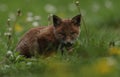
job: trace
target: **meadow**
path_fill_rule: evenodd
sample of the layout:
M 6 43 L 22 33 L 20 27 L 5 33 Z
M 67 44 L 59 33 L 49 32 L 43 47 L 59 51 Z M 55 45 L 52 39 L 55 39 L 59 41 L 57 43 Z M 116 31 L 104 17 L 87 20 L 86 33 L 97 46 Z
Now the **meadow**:
M 120 24 L 120 0 L 66 0 L 15 0 L 0 0 L 0 77 L 120 77 Z M 50 24 L 52 24 L 51 18 L 51 14 L 53 14 L 57 15 L 62 18 L 70 18 L 78 14 L 81 13 L 82 15 L 81 32 L 80 36 L 76 42 L 74 46 L 74 52 L 71 56 L 66 54 L 62 56 L 59 51 L 56 55 L 44 59 L 40 57 L 36 57 L 30 58 L 27 59 L 21 56 L 17 53 L 14 50 L 17 43 L 23 34 L 31 28 L 41 26 L 46 26 Z

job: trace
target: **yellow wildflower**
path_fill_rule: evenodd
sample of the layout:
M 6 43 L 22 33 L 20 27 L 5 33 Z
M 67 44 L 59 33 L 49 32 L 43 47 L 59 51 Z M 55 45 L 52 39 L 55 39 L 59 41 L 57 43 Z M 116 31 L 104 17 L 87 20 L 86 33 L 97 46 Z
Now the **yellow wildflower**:
M 120 48 L 116 47 L 112 47 L 110 48 L 109 49 L 109 54 L 112 55 L 120 55 Z
M 24 29 L 23 28 L 21 25 L 17 24 L 15 26 L 15 30 L 16 32 L 20 32 Z
M 97 73 L 102 74 L 107 74 L 112 72 L 113 70 L 113 68 L 115 64 L 115 60 L 114 59 L 109 57 L 110 58 L 103 58 L 98 61 L 95 65 L 95 69 Z

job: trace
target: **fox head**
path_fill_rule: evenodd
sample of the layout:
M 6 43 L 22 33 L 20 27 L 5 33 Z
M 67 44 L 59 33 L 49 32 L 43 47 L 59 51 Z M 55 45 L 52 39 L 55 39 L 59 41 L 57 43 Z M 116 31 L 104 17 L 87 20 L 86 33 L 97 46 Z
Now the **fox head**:
M 54 32 L 56 39 L 58 39 L 60 42 L 61 43 L 67 46 L 69 46 L 73 44 L 78 37 L 80 33 L 80 29 L 81 15 L 80 14 L 76 16 L 71 19 L 66 19 L 64 20 L 59 17 L 55 15 L 53 15 L 53 22 L 54 28 Z

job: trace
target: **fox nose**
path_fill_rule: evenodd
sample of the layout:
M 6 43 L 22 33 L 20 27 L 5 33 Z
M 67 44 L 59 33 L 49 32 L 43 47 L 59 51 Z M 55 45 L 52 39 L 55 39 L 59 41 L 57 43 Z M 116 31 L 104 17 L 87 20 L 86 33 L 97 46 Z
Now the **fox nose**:
M 73 45 L 73 41 L 70 36 L 66 36 L 66 37 L 63 43 L 64 43 L 65 46 L 69 47 Z

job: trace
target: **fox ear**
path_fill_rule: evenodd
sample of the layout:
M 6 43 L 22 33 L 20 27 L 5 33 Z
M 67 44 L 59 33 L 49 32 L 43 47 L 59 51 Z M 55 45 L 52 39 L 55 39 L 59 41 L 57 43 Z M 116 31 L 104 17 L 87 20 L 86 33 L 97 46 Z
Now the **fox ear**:
M 55 15 L 53 15 L 53 24 L 55 27 L 60 25 L 62 21 L 61 18 Z
M 78 15 L 72 18 L 72 21 L 74 25 L 80 26 L 81 18 L 81 14 Z

